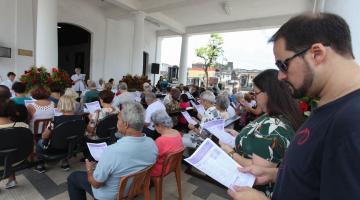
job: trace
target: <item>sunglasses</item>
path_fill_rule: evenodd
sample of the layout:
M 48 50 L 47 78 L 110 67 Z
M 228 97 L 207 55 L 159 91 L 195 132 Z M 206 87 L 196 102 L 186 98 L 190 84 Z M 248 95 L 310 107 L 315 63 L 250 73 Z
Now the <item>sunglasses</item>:
M 301 51 L 300 51 L 292 56 L 287 58 L 284 61 L 278 60 L 277 59 L 275 65 L 277 66 L 279 70 L 283 72 L 287 72 L 288 70 L 290 61 L 295 58 L 307 52 L 311 47 L 309 47 L 305 49 Z

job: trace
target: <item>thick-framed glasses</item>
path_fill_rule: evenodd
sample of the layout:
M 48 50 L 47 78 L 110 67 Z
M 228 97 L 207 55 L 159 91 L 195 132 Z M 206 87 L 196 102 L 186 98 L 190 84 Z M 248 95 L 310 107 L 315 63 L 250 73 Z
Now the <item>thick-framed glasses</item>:
M 290 61 L 295 58 L 307 52 L 310 48 L 310 47 L 307 48 L 297 53 L 296 52 L 293 56 L 286 58 L 284 61 L 278 60 L 277 59 L 275 65 L 277 66 L 279 70 L 283 72 L 287 72 L 288 70 Z

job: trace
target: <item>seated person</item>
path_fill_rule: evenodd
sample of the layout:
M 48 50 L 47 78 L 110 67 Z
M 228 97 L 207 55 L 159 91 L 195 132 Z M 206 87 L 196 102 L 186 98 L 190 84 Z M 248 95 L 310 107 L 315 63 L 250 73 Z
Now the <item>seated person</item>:
M 20 105 L 25 105 L 25 100 L 31 100 L 31 98 L 27 97 L 26 96 L 26 87 L 25 83 L 20 82 L 16 82 L 12 85 L 12 89 L 15 93 L 15 97 L 11 99 L 11 100 L 15 102 L 15 104 Z
M 75 102 L 75 114 L 81 114 L 83 112 L 81 106 L 81 104 L 77 101 L 78 95 L 72 88 L 66 88 L 63 96 L 68 96 L 72 98 Z
M 34 122 L 38 119 L 46 119 L 53 118 L 54 116 L 54 104 L 50 99 L 49 101 L 50 92 L 49 90 L 42 86 L 36 86 L 31 92 L 31 96 L 37 101 L 27 106 L 27 109 L 29 113 L 30 125 L 30 129 L 34 132 Z
M 230 116 L 228 112 L 227 111 L 228 106 L 229 108 L 230 102 L 228 96 L 223 94 L 221 94 L 216 97 L 216 107 L 217 109 L 220 113 L 221 118 L 225 120 L 229 118 Z
M 57 110 L 63 115 L 57 116 L 55 116 L 52 121 L 45 130 L 42 134 L 41 138 L 38 142 L 36 148 L 36 152 L 37 154 L 49 152 L 47 153 L 57 152 L 54 150 L 52 150 L 50 145 L 51 141 L 51 131 L 55 128 L 62 123 L 69 121 L 74 120 L 82 119 L 80 115 L 75 115 L 76 103 L 76 102 L 72 97 L 63 95 L 58 101 Z M 39 164 L 36 166 L 34 170 L 40 173 L 42 173 L 46 171 L 45 166 L 43 160 L 42 162 L 40 157 L 39 160 Z M 67 160 L 62 160 L 61 168 L 66 171 L 69 170 L 69 165 Z
M 177 88 L 172 88 L 170 94 L 171 92 L 171 101 L 167 104 L 165 104 L 166 110 L 166 112 L 170 113 L 179 112 L 180 110 L 180 105 L 179 100 L 181 93 L 181 91 Z M 178 116 L 176 115 L 171 117 L 173 121 L 174 126 L 176 126 L 178 123 Z
M 187 95 L 185 94 L 181 94 L 180 97 L 180 101 L 179 106 L 181 110 L 185 110 L 186 108 L 190 107 L 190 103 Z M 179 125 L 182 126 L 187 124 L 187 122 L 184 116 L 183 115 L 179 115 L 178 120 Z
M 147 136 L 153 138 L 151 139 L 156 140 L 156 138 L 160 136 L 159 133 L 156 132 L 154 125 L 151 120 L 151 117 L 153 113 L 159 110 L 163 110 L 166 111 L 166 109 L 162 102 L 158 100 L 157 99 L 155 94 L 151 92 L 146 92 L 145 95 L 145 100 L 148 106 L 145 112 L 145 117 L 144 132 Z
M 178 130 L 172 129 L 173 125 L 172 121 L 170 117 L 165 111 L 161 110 L 154 112 L 152 116 L 151 115 L 151 119 L 155 126 L 156 131 L 161 135 L 161 136 L 157 138 L 155 142 L 158 148 L 158 155 L 156 163 L 152 169 L 151 174 L 151 176 L 160 176 L 162 171 L 163 164 L 167 155 L 174 152 L 178 151 L 184 148 L 183 145 L 182 141 L 182 137 Z
M 171 93 L 172 87 L 167 87 L 166 91 L 166 95 L 163 100 L 163 102 L 165 105 L 169 103 L 170 103 L 171 99 L 172 101 L 171 97 Z
M 120 177 L 125 176 L 143 169 L 146 167 L 155 163 L 158 154 L 158 150 L 154 141 L 146 136 L 142 131 L 144 124 L 145 113 L 142 105 L 136 102 L 127 102 L 122 105 L 122 109 L 118 116 L 117 126 L 119 133 L 123 135 L 116 143 L 107 147 L 102 154 L 97 164 L 86 160 L 86 172 L 80 171 L 74 172 L 67 178 L 68 191 L 70 200 L 86 199 L 86 192 L 87 192 L 96 199 L 107 200 L 115 200 L 119 189 L 119 183 Z
M 30 127 L 26 124 L 22 122 L 15 122 L 10 119 L 13 118 L 16 113 L 16 107 L 14 102 L 10 101 L 11 93 L 8 87 L 4 86 L 5 85 L 0 85 L 0 129 L 14 127 L 21 127 L 28 128 Z M 16 186 L 17 184 L 15 177 L 15 172 L 8 177 L 8 181 L 5 186 L 6 189 L 8 189 Z M 0 166 L 1 169 L 4 166 Z
M 99 91 L 97 90 L 96 83 L 92 81 L 88 81 L 88 90 L 85 94 L 84 99 L 84 103 L 87 103 L 95 101 L 99 98 Z
M 119 87 L 120 94 L 117 96 L 115 96 L 112 103 L 113 107 L 115 107 L 119 108 L 121 104 L 125 103 L 126 102 L 133 101 L 135 100 L 135 96 L 131 93 L 127 91 L 128 87 L 126 83 L 124 82 L 120 82 L 118 87 Z
M 183 142 L 185 147 L 195 148 L 196 147 L 201 144 L 202 141 L 207 137 L 209 137 L 209 134 L 202 128 L 205 122 L 212 121 L 212 120 L 221 119 L 220 112 L 216 109 L 215 105 L 216 101 L 214 93 L 208 90 L 201 93 L 200 98 L 201 105 L 203 105 L 205 109 L 205 113 L 202 117 L 199 113 L 197 118 L 201 118 L 200 124 L 199 122 L 197 127 L 191 124 L 188 125 L 189 129 L 191 130 L 190 133 L 186 134 L 183 135 Z M 193 119 L 197 121 L 199 120 L 195 119 Z
M 100 100 L 101 110 L 97 111 L 96 113 L 92 113 L 89 115 L 89 119 L 90 121 L 87 127 L 87 135 L 88 137 L 93 139 L 97 139 L 97 136 L 95 136 L 95 131 L 97 123 L 101 120 L 107 116 L 114 114 L 116 114 L 120 111 L 119 110 L 117 107 L 113 107 L 111 104 L 113 100 L 114 96 L 114 93 L 108 90 L 104 90 L 100 92 L 99 96 Z
M 52 83 L 49 88 L 50 88 L 50 91 L 51 93 L 49 98 L 54 104 L 56 108 L 56 106 L 61 96 L 61 88 L 59 84 L 57 83 Z

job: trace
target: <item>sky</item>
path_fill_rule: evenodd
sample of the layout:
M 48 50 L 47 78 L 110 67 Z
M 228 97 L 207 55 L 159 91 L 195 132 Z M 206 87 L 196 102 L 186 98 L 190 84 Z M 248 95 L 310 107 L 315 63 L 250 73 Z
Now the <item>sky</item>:
M 222 58 L 218 59 L 218 62 L 225 64 L 229 61 L 234 63 L 234 68 L 251 69 L 257 69 L 262 70 L 270 68 L 276 68 L 274 64 L 274 58 L 272 50 L 273 44 L 266 41 L 277 31 L 277 28 L 273 29 L 268 29 L 245 31 L 232 32 L 220 33 L 220 34 L 224 39 L 223 50 L 224 48 L 224 59 Z M 172 37 L 162 39 L 161 59 L 161 63 L 166 63 L 172 65 L 179 65 L 180 61 L 181 41 L 181 37 Z M 197 57 L 195 53 L 195 49 L 201 47 L 206 46 L 211 34 L 206 34 L 204 35 L 193 35 L 189 37 L 188 52 L 188 67 L 191 67 L 192 63 L 202 62 L 202 59 Z

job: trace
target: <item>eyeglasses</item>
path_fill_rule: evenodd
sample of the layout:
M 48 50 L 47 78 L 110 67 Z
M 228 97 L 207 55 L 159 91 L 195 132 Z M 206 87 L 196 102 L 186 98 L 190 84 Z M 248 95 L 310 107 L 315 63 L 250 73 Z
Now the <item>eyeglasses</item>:
M 262 91 L 258 91 L 258 92 L 253 91 L 253 94 L 256 96 L 260 94 L 261 92 L 262 94 Z
M 297 53 L 292 56 L 287 58 L 284 61 L 278 60 L 277 59 L 275 64 L 279 69 L 279 70 L 283 72 L 287 72 L 289 67 L 289 62 L 293 59 L 303 54 L 309 50 L 311 48 L 309 47 Z

